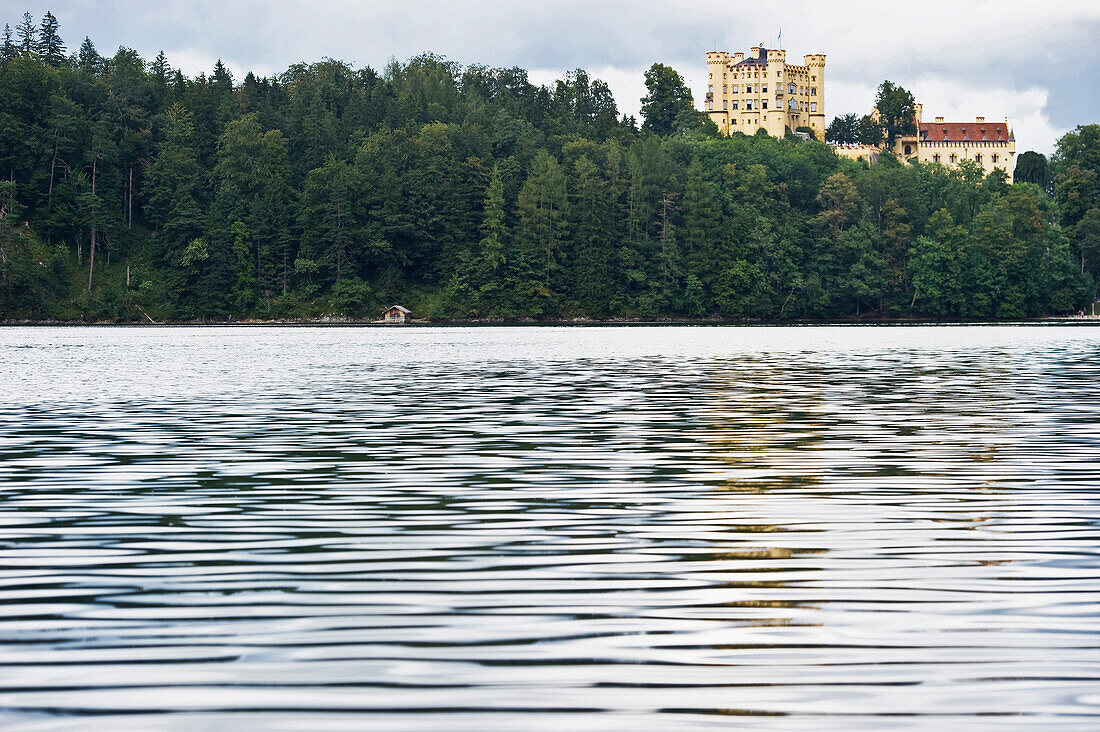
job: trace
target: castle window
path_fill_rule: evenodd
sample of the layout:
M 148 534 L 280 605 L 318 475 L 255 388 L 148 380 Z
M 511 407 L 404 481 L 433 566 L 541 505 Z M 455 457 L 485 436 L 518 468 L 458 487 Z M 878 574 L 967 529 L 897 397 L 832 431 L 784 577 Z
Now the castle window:
M 788 88 L 788 92 L 791 94 L 795 94 L 797 90 L 797 86 L 794 84 L 789 84 Z
M 980 163 L 978 164 L 982 163 L 982 155 L 980 154 L 976 154 L 974 160 L 975 158 L 975 162 Z
M 761 102 L 762 106 L 761 108 L 763 109 L 767 109 L 768 107 L 768 102 L 769 101 L 765 100 Z
M 817 104 L 818 103 L 814 102 L 809 106 L 811 107 L 810 111 L 813 112 L 817 112 Z
M 733 110 L 737 110 L 738 108 L 738 101 L 736 100 L 735 99 L 732 103 L 732 108 Z
M 708 93 L 713 93 L 713 85 L 708 85 Z
M 817 87 L 812 87 L 810 92 L 811 96 L 816 96 L 817 94 Z
M 949 158 L 949 162 L 953 164 L 957 162 L 957 157 L 955 154 L 951 154 Z
M 762 93 L 767 94 L 768 92 L 768 88 L 766 84 L 763 87 Z
M 738 85 L 734 84 L 731 88 L 732 93 L 738 93 L 739 87 Z
M 811 77 L 811 81 L 816 81 L 816 75 L 812 76 Z
M 994 164 L 998 162 L 998 158 L 999 159 L 997 154 L 993 154 L 992 157 L 992 161 Z
M 727 110 L 728 108 L 728 102 L 725 100 L 723 100 L 723 110 Z
M 904 153 L 906 156 L 911 155 L 912 150 L 911 145 L 907 144 L 904 147 Z
M 727 85 L 724 84 L 722 93 L 725 94 L 727 93 Z
M 936 163 L 940 163 L 940 155 L 938 154 L 934 154 L 933 157 L 933 162 Z

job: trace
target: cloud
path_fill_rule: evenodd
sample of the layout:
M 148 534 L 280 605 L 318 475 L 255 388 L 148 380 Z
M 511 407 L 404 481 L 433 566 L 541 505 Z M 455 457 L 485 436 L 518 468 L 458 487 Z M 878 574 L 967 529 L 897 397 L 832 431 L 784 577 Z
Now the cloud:
M 963 121 L 973 120 L 977 116 L 984 116 L 989 122 L 1007 119 L 1016 136 L 1018 153 L 1031 150 L 1049 153 L 1053 149 L 1045 144 L 1065 132 L 1052 123 L 1046 110 L 1048 91 L 1037 87 L 1023 89 L 990 87 L 976 91 L 967 85 L 936 77 L 925 77 L 914 82 L 911 89 L 924 105 L 924 119 L 929 122 L 936 116 Z

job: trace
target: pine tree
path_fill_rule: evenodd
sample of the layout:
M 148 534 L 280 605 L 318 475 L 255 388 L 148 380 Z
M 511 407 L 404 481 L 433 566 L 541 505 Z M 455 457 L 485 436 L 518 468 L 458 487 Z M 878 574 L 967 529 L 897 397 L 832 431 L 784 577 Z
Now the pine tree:
M 86 36 L 79 49 L 77 59 L 77 64 L 80 69 L 93 74 L 98 75 L 102 74 L 105 69 L 105 64 L 104 60 L 96 50 L 90 38 Z
M 159 84 L 167 87 L 171 68 L 162 49 L 156 57 L 150 66 L 150 70 Z
M 23 16 L 23 21 L 16 27 L 16 33 L 19 38 L 19 51 L 26 55 L 33 53 L 37 50 L 36 29 L 33 18 L 29 12 L 25 12 Z
M 17 54 L 17 49 L 12 39 L 12 30 L 8 24 L 5 24 L 3 34 L 3 45 L 0 49 L 0 63 L 3 63 L 14 58 Z
M 610 245 L 608 238 L 608 209 L 605 198 L 605 184 L 596 165 L 587 156 L 581 155 L 574 164 L 571 184 L 569 213 L 571 237 L 575 248 L 574 277 L 574 291 L 580 305 L 589 317 L 598 317 L 607 314 L 611 290 L 611 274 L 609 265 Z
M 285 138 L 278 129 L 264 132 L 254 112 L 230 123 L 218 140 L 214 176 L 216 194 L 211 213 L 212 226 L 208 228 L 212 245 L 225 243 L 224 251 L 229 251 L 229 227 L 238 219 L 245 223 L 255 250 L 254 263 L 258 297 L 267 298 L 277 288 L 276 273 L 279 265 L 288 261 L 289 223 L 294 208 L 288 180 L 289 171 Z
M 194 147 L 195 130 L 190 112 L 180 104 L 175 104 L 166 111 L 165 138 L 158 153 L 146 171 L 144 190 L 146 202 L 145 209 L 150 223 L 160 231 L 158 237 L 162 261 L 174 264 L 189 242 L 201 234 L 203 219 L 200 201 L 202 194 L 202 172 L 197 162 Z
M 531 171 L 520 192 L 518 202 L 523 247 L 531 254 L 543 273 L 543 285 L 549 289 L 553 270 L 557 267 L 564 234 L 564 217 L 567 201 L 566 179 L 556 159 L 546 151 L 539 151 L 532 165 Z
M 337 283 L 348 276 L 356 274 L 354 266 L 349 273 L 349 259 L 369 252 L 359 251 L 361 236 L 355 208 L 356 193 L 360 188 L 355 179 L 354 170 L 346 162 L 330 155 L 324 165 L 309 174 L 301 199 L 302 256 L 323 266 L 331 276 L 331 281 Z
M 682 208 L 683 217 L 682 238 L 689 267 L 700 279 L 703 284 L 710 284 L 715 263 L 720 258 L 719 245 L 722 235 L 721 208 L 712 185 L 698 159 L 693 159 L 688 168 Z
M 220 59 L 217 59 L 211 81 L 212 85 L 217 91 L 225 93 L 233 92 L 233 78 L 231 73 L 224 65 Z
M 492 270 L 496 271 L 506 260 L 504 252 L 507 227 L 505 220 L 503 182 L 499 165 L 494 165 L 484 203 L 484 217 L 481 226 L 482 239 L 480 240 L 481 254 Z
M 66 49 L 58 32 L 59 24 L 56 18 L 48 10 L 43 18 L 37 48 L 37 52 L 44 62 L 53 67 L 59 67 L 66 61 L 65 53 Z

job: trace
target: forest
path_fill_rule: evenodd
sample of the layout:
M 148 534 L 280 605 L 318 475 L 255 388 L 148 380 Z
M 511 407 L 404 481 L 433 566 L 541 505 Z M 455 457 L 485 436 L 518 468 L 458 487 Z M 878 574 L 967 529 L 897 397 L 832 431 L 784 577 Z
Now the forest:
M 717 136 L 677 71 L 657 62 L 647 71 L 641 121 L 621 114 L 607 85 L 578 68 L 551 85 L 534 85 L 524 70 L 465 66 L 429 53 L 375 70 L 333 60 L 296 64 L 274 78 L 234 77 L 221 63 L 192 79 L 172 67 L 162 52 L 150 62 L 125 46 L 104 57 L 87 37 L 71 52 L 62 39 L 59 21 L 51 13 L 6 25 L 0 59 L 0 322 L 206 322 L 376 318 L 382 307 L 399 302 L 429 321 L 700 320 L 1011 319 L 1075 313 L 1093 301 L 1100 272 L 1100 124 L 1083 125 L 1061 138 L 1053 157 L 1020 154 L 1014 185 L 1003 172 L 985 176 L 977 166 L 911 165 L 884 154 L 874 167 L 838 157 L 827 144 L 797 137 Z

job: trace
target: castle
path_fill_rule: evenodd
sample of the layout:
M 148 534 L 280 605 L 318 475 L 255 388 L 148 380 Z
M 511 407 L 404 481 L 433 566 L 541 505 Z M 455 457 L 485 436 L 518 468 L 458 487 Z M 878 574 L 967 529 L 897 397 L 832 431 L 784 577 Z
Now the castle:
M 707 53 L 708 83 L 703 110 L 725 136 L 740 131 L 751 136 L 761 128 L 774 137 L 784 137 L 788 128 L 793 131 L 801 127 L 811 130 L 816 138 L 823 140 L 826 127 L 825 116 L 825 54 L 804 55 L 804 65 L 787 64 L 785 50 L 752 47 L 749 55 L 715 51 Z
M 786 64 L 786 50 L 751 47 L 749 54 L 714 51 L 707 53 L 708 77 L 703 110 L 725 136 L 738 132 L 751 135 L 762 129 L 774 137 L 784 137 L 788 130 L 809 129 L 818 140 L 825 140 L 825 54 L 805 54 L 803 65 Z M 1000 167 L 1011 175 L 1014 166 L 1015 138 L 1006 121 L 986 123 L 985 117 L 977 117 L 974 122 L 945 122 L 942 116 L 929 123 L 922 122 L 922 105 L 915 106 L 916 134 L 898 138 L 892 151 L 898 158 L 914 162 L 939 163 L 952 168 L 965 160 L 977 163 L 987 174 Z M 877 161 L 880 147 L 864 145 L 834 145 L 837 154 L 872 164 Z

